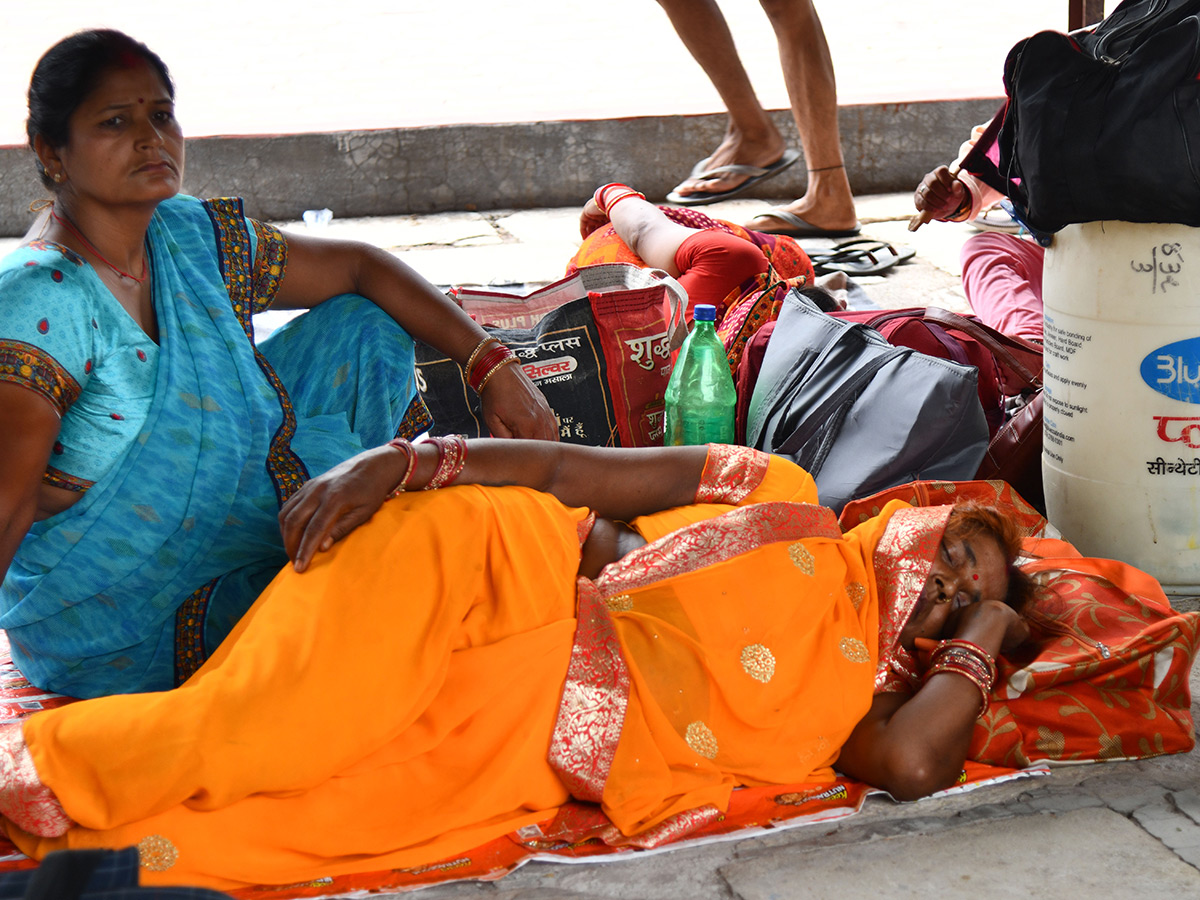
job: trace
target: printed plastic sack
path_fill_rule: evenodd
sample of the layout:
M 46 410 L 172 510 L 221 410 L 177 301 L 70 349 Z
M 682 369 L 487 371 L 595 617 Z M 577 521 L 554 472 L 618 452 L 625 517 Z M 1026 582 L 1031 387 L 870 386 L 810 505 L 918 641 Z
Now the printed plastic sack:
M 682 312 L 687 297 L 681 286 L 663 271 L 622 264 L 583 267 L 562 280 L 525 295 L 461 288 L 453 294 L 466 310 L 518 355 L 525 373 L 541 388 L 558 420 L 560 440 L 598 446 L 661 446 L 663 431 L 663 398 L 673 355 L 684 335 Z M 461 433 L 470 436 L 487 435 L 479 398 L 467 387 L 460 366 L 426 345 L 417 343 L 418 387 L 434 419 L 433 434 Z M 494 323 L 531 323 L 530 327 L 496 327 Z

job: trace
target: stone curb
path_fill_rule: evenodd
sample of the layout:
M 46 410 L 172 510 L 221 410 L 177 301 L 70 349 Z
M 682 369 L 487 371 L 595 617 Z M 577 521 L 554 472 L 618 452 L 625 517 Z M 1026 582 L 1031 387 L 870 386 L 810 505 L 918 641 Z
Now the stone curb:
M 296 219 L 304 209 L 329 207 L 337 217 L 418 214 L 454 210 L 539 208 L 576 205 L 599 184 L 611 180 L 633 181 L 652 198 L 662 198 L 724 134 L 724 115 L 704 115 L 431 127 L 318 134 L 199 138 L 189 141 L 185 191 L 198 196 L 241 196 L 250 215 L 264 219 Z M 930 168 L 953 158 L 971 127 L 990 118 L 1000 106 L 999 98 L 848 106 L 840 108 L 840 128 L 849 178 L 857 195 L 911 189 Z M 32 153 L 23 147 L 0 147 L 0 236 L 22 235 L 30 222 L 29 202 L 47 193 L 36 180 Z M 802 161 L 744 196 L 801 196 L 807 179 Z M 796 133 L 788 111 L 772 113 L 785 136 Z

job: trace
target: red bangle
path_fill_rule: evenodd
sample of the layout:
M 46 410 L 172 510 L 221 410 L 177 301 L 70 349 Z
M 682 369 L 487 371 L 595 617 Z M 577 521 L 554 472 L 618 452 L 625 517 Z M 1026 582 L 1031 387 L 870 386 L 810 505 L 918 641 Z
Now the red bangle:
M 598 188 L 594 194 L 593 199 L 604 214 L 609 216 L 611 208 L 622 200 L 634 196 L 644 200 L 645 195 L 621 183 L 609 183 Z M 609 202 L 605 203 L 605 193 L 612 188 L 619 188 L 624 191 Z
M 488 370 L 480 382 L 477 393 L 481 393 L 487 384 L 498 371 L 505 366 L 519 362 L 518 358 L 514 354 L 499 360 L 490 370 Z
M 458 476 L 466 464 L 468 445 L 463 435 L 450 435 L 443 437 L 435 437 L 430 439 L 438 448 L 438 461 L 430 480 L 422 490 L 433 490 L 450 485 Z
M 511 349 L 501 343 L 488 350 L 477 361 L 466 373 L 466 381 L 475 393 L 479 394 L 487 383 L 497 370 L 505 365 L 518 361 L 516 356 Z
M 997 673 L 995 661 L 991 654 L 978 645 L 968 640 L 957 638 L 940 641 L 937 649 L 933 655 L 932 659 L 936 659 L 940 652 L 948 651 L 957 648 L 976 656 L 985 666 L 989 674 L 989 678 L 995 680 Z
M 500 344 L 499 339 L 493 336 L 489 336 L 480 341 L 473 350 L 464 367 L 464 371 L 469 373 L 475 364 L 478 357 L 484 349 L 484 348 L 493 343 Z
M 980 678 L 978 674 L 947 659 L 938 661 L 926 674 L 926 680 L 935 675 L 944 673 L 957 675 L 965 678 L 973 683 L 980 692 L 980 707 L 976 717 L 982 716 L 987 709 L 990 698 L 991 685 Z

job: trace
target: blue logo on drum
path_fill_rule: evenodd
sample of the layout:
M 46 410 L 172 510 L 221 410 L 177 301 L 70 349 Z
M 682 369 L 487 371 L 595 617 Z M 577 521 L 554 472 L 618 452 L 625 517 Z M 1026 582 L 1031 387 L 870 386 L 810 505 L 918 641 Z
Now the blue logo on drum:
M 1140 376 L 1149 387 L 1169 397 L 1186 402 L 1200 404 L 1200 338 L 1192 338 L 1163 346 L 1147 355 L 1140 365 Z

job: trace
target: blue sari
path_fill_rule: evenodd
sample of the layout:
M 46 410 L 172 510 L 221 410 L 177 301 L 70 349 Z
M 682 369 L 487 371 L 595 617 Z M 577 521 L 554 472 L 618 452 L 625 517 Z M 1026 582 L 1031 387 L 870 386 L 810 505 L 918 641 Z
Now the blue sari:
M 269 306 L 286 269 L 287 243 L 279 231 L 244 217 L 239 200 L 199 201 L 182 195 L 160 204 L 148 233 L 159 336 L 157 379 L 146 423 L 112 468 L 70 509 L 34 525 L 18 550 L 0 590 L 0 626 L 9 634 L 16 663 L 33 685 L 78 697 L 167 689 L 184 681 L 216 647 L 286 561 L 277 520 L 278 507 L 307 480 L 366 447 L 422 432 L 429 420 L 416 396 L 412 338 L 367 299 L 350 294 L 325 301 L 255 347 L 251 315 Z M 23 266 L 47 265 L 46 248 L 21 248 Z

